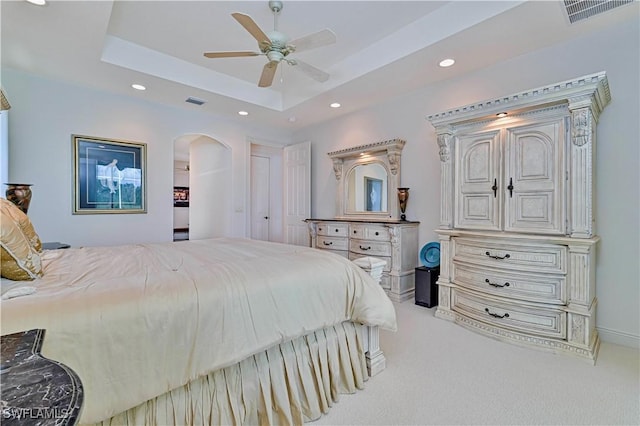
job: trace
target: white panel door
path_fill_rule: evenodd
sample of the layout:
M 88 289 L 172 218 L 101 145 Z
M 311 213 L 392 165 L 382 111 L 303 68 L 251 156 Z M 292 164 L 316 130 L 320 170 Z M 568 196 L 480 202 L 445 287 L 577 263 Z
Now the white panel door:
M 309 141 L 284 147 L 284 241 L 289 244 L 309 246 L 309 235 L 305 219 L 311 218 L 311 145 Z
M 462 135 L 457 138 L 456 148 L 459 152 L 456 156 L 457 184 L 455 218 L 455 227 L 462 228 L 484 230 L 500 230 L 501 204 L 502 192 L 499 186 L 501 182 L 500 169 L 500 130 Z
M 505 146 L 506 164 L 503 185 L 503 194 L 505 198 L 505 231 L 547 233 L 559 234 L 564 233 L 565 224 L 563 219 L 565 215 L 564 194 L 565 171 L 564 164 L 564 123 L 561 119 L 548 122 L 516 127 L 507 130 Z
M 251 157 L 251 238 L 260 240 L 269 241 L 270 194 L 270 158 L 253 155 Z

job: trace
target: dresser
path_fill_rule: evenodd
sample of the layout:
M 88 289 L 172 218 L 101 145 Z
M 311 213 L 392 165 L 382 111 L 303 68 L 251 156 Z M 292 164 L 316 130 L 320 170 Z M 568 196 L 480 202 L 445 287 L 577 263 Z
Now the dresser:
M 418 263 L 418 230 L 419 222 L 407 221 L 370 221 L 351 219 L 307 219 L 312 247 L 330 251 L 351 260 L 369 256 L 381 259 L 385 261 L 382 277 L 380 283 L 391 300 L 399 302 L 414 298 L 415 280 L 415 268 Z
M 570 354 L 595 362 L 600 342 L 596 328 L 595 256 L 598 239 L 595 228 L 593 186 L 597 120 L 610 99 L 607 77 L 603 72 L 465 106 L 427 117 L 435 128 L 441 164 L 441 200 L 440 225 L 437 231 L 441 246 L 438 307 L 435 315 L 500 340 L 554 352 Z

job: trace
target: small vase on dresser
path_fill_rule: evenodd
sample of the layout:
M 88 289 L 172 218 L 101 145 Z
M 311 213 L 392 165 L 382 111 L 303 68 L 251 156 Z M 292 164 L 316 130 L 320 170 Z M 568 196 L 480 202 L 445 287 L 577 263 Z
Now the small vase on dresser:
M 427 117 L 435 128 L 441 163 L 441 223 L 437 231 L 441 246 L 441 263 L 437 317 L 450 320 L 488 336 L 520 345 L 582 357 L 595 363 L 600 343 L 596 329 L 595 256 L 598 241 L 593 214 L 593 177 L 597 119 L 611 98 L 605 73 L 598 73 L 458 108 Z

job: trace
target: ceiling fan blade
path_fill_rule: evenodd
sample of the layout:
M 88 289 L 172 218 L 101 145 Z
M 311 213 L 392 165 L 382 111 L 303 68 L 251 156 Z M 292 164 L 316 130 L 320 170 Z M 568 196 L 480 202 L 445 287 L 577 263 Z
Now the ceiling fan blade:
M 293 60 L 287 61 L 292 65 L 293 65 L 309 76 L 315 80 L 320 82 L 324 82 L 328 80 L 330 76 L 329 74 L 305 62 L 295 59 L 297 60 Z
M 299 38 L 292 41 L 287 44 L 295 46 L 295 51 L 299 52 L 300 51 L 307 50 L 334 43 L 336 42 L 336 35 L 330 29 L 325 29 Z
M 204 56 L 208 58 L 218 58 L 239 57 L 244 57 L 257 56 L 262 54 L 260 53 L 248 51 L 238 51 L 236 52 L 210 52 L 204 53 Z
M 265 45 L 267 46 L 271 44 L 271 42 L 269 38 L 260 28 L 253 20 L 250 16 L 240 13 L 236 12 L 231 15 L 257 40 L 261 50 Z
M 258 86 L 261 87 L 267 87 L 271 86 L 278 66 L 278 62 L 269 62 L 263 67 L 263 71 L 260 78 Z

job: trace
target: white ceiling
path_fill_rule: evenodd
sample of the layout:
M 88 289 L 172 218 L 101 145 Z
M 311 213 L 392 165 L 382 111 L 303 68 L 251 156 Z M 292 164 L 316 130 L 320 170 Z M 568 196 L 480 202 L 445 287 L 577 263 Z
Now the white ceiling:
M 336 44 L 290 54 L 332 75 L 326 83 L 318 83 L 288 64 L 281 64 L 272 87 L 259 89 L 257 83 L 266 60 L 265 56 L 217 59 L 204 58 L 203 52 L 258 49 L 256 41 L 230 14 L 236 12 L 247 14 L 266 32 L 273 29 L 273 15 L 266 1 L 50 1 L 45 7 L 38 7 L 21 0 L 0 2 L 3 66 L 50 78 L 171 105 L 237 118 L 238 110 L 249 111 L 247 121 L 291 130 L 329 119 L 397 96 L 417 88 L 455 77 L 492 64 L 609 26 L 625 19 L 638 19 L 638 1 L 571 25 L 561 1 L 286 1 L 278 19 L 278 30 L 294 39 L 329 27 L 337 36 Z M 446 69 L 438 67 L 438 61 L 448 57 L 456 58 L 456 65 Z M 205 100 L 203 107 L 183 102 L 190 96 Z M 148 90 L 139 93 L 130 87 L 132 83 L 142 83 Z M 341 109 L 328 108 L 330 102 L 341 102 Z

